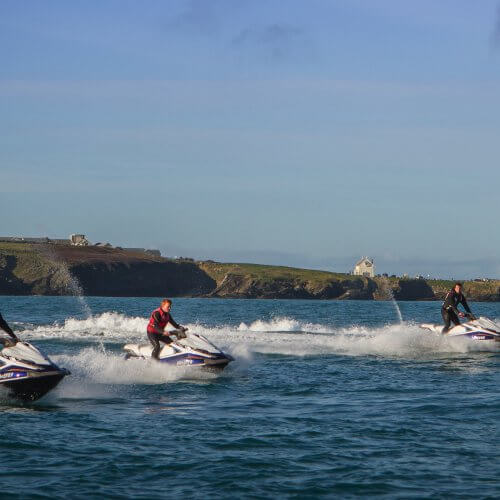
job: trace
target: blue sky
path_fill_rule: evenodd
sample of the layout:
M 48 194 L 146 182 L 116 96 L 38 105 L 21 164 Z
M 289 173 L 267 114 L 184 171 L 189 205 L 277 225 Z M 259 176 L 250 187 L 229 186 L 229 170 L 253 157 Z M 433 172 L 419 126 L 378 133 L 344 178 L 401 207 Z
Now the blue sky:
M 56 1 L 3 0 L 0 6 L 0 233 L 4 235 L 47 235 L 55 238 L 82 231 L 93 241 L 109 241 L 116 245 L 160 248 L 164 254 L 309 267 L 345 271 L 362 255 L 374 256 L 379 272 L 420 274 L 447 277 L 500 276 L 498 216 L 500 140 L 500 2 L 457 0 L 424 1 L 386 0 L 286 0 Z

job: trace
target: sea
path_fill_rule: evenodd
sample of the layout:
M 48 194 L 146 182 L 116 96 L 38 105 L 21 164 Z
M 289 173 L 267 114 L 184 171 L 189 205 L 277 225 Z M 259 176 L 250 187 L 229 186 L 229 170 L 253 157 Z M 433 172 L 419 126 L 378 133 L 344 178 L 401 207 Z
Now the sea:
M 172 498 L 228 499 L 251 498 L 500 498 L 500 353 L 481 351 L 477 342 L 452 339 L 419 329 L 419 322 L 441 322 L 439 302 L 404 302 L 289 300 L 241 300 L 173 298 L 172 314 L 176 321 L 201 334 L 235 358 L 221 374 L 164 366 L 150 361 L 124 360 L 124 343 L 146 341 L 147 318 L 162 298 L 0 297 L 0 311 L 21 338 L 34 343 L 54 361 L 72 372 L 57 388 L 37 402 L 22 404 L 0 394 L 0 498 L 34 499 L 135 498 L 141 499 Z M 471 303 L 474 314 L 500 319 L 500 303 Z

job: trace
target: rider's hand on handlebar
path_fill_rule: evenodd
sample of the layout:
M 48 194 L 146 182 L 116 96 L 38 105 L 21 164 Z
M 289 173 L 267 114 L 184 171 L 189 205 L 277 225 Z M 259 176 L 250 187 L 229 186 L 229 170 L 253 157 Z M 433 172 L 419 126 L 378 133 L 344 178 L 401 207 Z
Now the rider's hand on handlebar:
M 463 318 L 464 316 L 465 318 L 465 314 L 461 312 L 459 312 L 459 317 Z

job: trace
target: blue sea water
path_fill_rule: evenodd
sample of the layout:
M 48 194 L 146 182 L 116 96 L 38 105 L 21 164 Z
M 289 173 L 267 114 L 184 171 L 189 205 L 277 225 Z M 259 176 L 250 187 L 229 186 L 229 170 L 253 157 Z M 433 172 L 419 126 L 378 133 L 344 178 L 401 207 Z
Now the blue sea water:
M 148 314 L 159 304 L 156 298 L 0 297 L 0 310 L 21 337 L 34 343 L 72 373 L 51 394 L 33 404 L 20 404 L 6 398 L 0 399 L 0 483 L 3 498 L 340 498 L 500 498 L 499 401 L 499 353 L 477 351 L 477 344 L 455 341 L 418 329 L 418 322 L 440 322 L 439 302 L 400 302 L 404 322 L 400 324 L 393 302 L 175 299 L 172 314 L 177 321 L 202 334 L 236 358 L 220 375 L 199 373 L 147 363 L 124 361 L 121 345 L 144 338 Z M 500 317 L 500 303 L 472 303 L 473 312 L 496 319 Z

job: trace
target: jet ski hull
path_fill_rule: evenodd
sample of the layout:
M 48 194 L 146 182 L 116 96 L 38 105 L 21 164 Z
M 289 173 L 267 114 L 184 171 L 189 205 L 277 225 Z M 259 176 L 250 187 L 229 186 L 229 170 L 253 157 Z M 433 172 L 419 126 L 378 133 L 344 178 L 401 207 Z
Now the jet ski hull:
M 232 356 L 223 352 L 204 337 L 197 334 L 190 334 L 188 338 L 179 340 L 163 347 L 160 353 L 158 361 L 162 364 L 181 367 L 190 367 L 197 369 L 212 371 L 221 371 L 233 360 Z M 128 344 L 123 347 L 126 352 L 125 359 L 138 359 L 151 360 L 152 349 L 152 345 Z
M 500 327 L 495 323 L 487 318 L 482 317 L 463 323 L 452 328 L 448 332 L 443 333 L 443 326 L 436 324 L 421 324 L 420 327 L 426 330 L 442 335 L 451 339 L 464 339 L 472 341 L 477 344 L 489 349 L 500 349 Z
M 69 372 L 65 370 L 55 370 L 55 371 L 36 373 L 29 373 L 21 371 L 12 372 L 5 374 L 1 374 L 0 377 L 8 377 L 0 381 L 0 387 L 5 387 L 9 396 L 24 401 L 35 401 L 42 397 L 57 386 L 61 381 Z
M 234 359 L 227 355 L 226 355 L 215 358 L 208 358 L 190 353 L 182 353 L 182 354 L 161 358 L 157 361 L 163 364 L 173 366 L 187 366 L 200 369 L 214 371 L 221 371 Z M 128 351 L 124 359 L 150 359 L 152 358 L 139 355 L 139 356 Z

